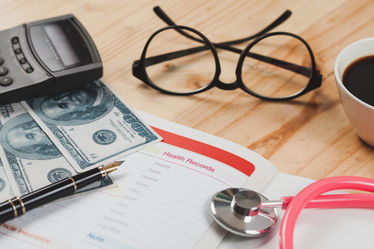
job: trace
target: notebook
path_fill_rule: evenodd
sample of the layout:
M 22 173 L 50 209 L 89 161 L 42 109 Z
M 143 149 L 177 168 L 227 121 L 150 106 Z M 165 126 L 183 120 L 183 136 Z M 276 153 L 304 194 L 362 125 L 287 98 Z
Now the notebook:
M 2 248 L 122 248 L 130 249 L 147 248 L 219 248 L 223 249 L 236 248 L 277 248 L 278 242 L 277 228 L 270 235 L 257 239 L 250 239 L 229 235 L 214 222 L 210 214 L 210 199 L 212 195 L 223 189 L 231 187 L 246 187 L 262 193 L 270 198 L 278 199 L 282 196 L 295 194 L 303 187 L 312 182 L 308 179 L 279 173 L 270 162 L 251 150 L 223 139 L 140 112 L 140 116 L 164 138 L 163 142 L 158 143 L 125 157 L 125 163 L 113 174 L 115 184 L 110 187 L 61 200 L 30 211 L 23 216 L 0 225 L 0 244 Z M 374 242 L 369 235 L 374 229 L 374 210 L 357 210 L 341 209 L 339 210 L 308 210 L 302 214 L 296 228 L 295 241 L 295 248 L 351 248 L 359 243 L 360 248 L 374 248 Z

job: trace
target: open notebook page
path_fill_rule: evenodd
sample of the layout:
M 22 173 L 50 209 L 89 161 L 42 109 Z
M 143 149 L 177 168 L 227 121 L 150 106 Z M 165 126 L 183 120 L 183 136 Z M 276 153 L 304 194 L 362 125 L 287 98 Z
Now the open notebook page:
M 213 194 L 225 188 L 247 186 L 259 191 L 263 189 L 276 172 L 274 167 L 259 155 L 240 146 L 204 133 L 143 114 L 147 122 L 155 127 L 165 141 L 128 156 L 123 166 L 115 174 L 116 186 L 58 201 L 30 211 L 23 216 L 0 225 L 0 245 L 5 248 L 148 248 L 215 248 L 223 238 L 224 233 L 219 233 L 209 213 L 209 200 Z

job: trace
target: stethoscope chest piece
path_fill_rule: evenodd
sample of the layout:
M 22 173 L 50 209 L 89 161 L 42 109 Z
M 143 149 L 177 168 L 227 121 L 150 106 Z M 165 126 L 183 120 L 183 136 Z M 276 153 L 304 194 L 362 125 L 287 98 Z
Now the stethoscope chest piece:
M 269 200 L 262 195 L 254 191 L 241 188 L 229 188 L 215 194 L 211 200 L 211 212 L 216 222 L 225 229 L 235 234 L 247 237 L 259 237 L 270 231 L 275 225 L 277 221 L 277 212 L 275 208 L 265 208 L 261 207 L 261 203 Z

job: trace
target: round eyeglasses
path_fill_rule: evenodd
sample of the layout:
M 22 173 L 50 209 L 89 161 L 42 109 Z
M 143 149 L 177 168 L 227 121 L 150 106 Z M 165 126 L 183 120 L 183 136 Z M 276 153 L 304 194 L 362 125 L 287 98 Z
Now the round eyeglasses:
M 291 100 L 321 86 L 322 76 L 316 68 L 313 52 L 305 40 L 297 35 L 287 32 L 277 32 L 267 33 L 266 31 L 284 21 L 291 14 L 286 12 L 264 30 L 253 36 L 239 40 L 220 43 L 213 43 L 200 32 L 190 27 L 175 25 L 165 13 L 160 9 L 157 10 L 169 26 L 160 29 L 151 35 L 144 48 L 140 59 L 133 63 L 133 75 L 151 87 L 163 93 L 174 95 L 190 95 L 202 92 L 215 87 L 226 90 L 239 88 L 256 97 L 266 100 Z M 236 69 L 236 81 L 231 83 L 224 83 L 220 81 L 221 67 L 218 55 L 217 49 L 229 51 L 240 54 Z M 246 48 L 242 50 L 231 46 L 237 43 L 249 40 L 249 38 L 254 40 L 248 44 Z

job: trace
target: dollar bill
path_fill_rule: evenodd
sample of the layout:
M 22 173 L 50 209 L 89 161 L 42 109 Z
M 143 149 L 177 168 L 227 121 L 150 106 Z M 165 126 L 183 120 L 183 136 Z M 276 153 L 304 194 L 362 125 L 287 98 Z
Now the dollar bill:
M 68 160 L 75 169 L 79 172 L 107 163 L 120 158 L 127 154 L 155 141 L 160 141 L 160 137 L 140 120 L 108 87 L 101 81 L 87 83 L 84 87 L 75 90 L 66 92 L 53 96 L 42 97 L 29 100 L 22 102 L 27 110 Z
M 15 195 L 15 194 L 10 184 L 10 182 L 8 176 L 5 171 L 5 170 L 1 161 L 0 162 L 0 202 L 13 198 Z
M 0 106 L 0 144 L 1 142 L 0 155 L 1 159 L 4 165 L 4 169 L 14 194 L 19 195 L 23 195 L 77 173 L 52 142 L 28 113 L 20 103 L 14 103 Z M 96 184 L 93 188 L 101 187 L 103 185 L 111 184 L 110 180 L 106 179 L 101 182 Z

